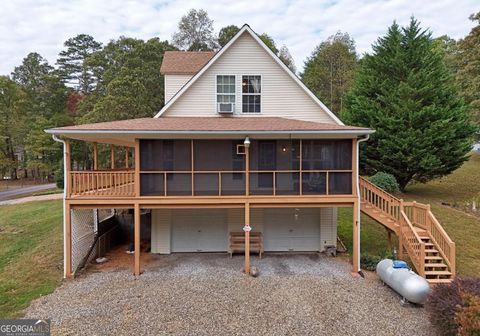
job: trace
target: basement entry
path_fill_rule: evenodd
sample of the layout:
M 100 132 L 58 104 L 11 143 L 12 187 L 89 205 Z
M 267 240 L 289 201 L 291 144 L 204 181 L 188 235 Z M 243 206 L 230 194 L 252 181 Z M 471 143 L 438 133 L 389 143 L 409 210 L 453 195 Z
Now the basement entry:
M 301 252 L 320 251 L 320 213 L 319 209 L 309 208 L 287 208 L 285 209 L 265 209 L 263 238 L 264 240 L 264 250 L 273 252 L 290 251 L 297 251 Z
M 171 239 L 172 247 L 172 252 L 224 252 L 228 250 L 228 242 L 227 209 L 177 209 L 172 211 L 171 227 L 172 233 Z

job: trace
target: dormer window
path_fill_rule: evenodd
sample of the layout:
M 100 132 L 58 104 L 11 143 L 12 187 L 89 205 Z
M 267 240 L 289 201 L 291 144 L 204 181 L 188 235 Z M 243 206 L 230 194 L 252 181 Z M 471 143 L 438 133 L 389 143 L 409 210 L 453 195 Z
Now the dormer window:
M 242 113 L 261 113 L 261 75 L 243 75 L 242 78 Z
M 236 93 L 235 86 L 235 75 L 218 75 L 217 78 L 216 90 L 217 94 L 217 113 L 233 113 L 235 110 Z

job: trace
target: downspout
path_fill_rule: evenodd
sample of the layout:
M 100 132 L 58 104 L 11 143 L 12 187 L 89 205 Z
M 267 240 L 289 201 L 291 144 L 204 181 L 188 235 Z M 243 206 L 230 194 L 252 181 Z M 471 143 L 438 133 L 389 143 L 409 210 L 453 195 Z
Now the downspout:
M 68 177 L 66 176 L 67 174 L 66 164 L 67 160 L 66 142 L 55 135 L 52 135 L 53 140 L 57 142 L 59 142 L 63 144 L 63 166 L 64 170 L 63 174 L 64 178 L 63 207 L 63 232 L 64 254 L 64 277 L 65 279 L 66 269 L 67 268 L 66 261 L 67 250 L 66 243 L 66 236 L 65 238 L 67 216 L 66 209 L 66 203 L 67 189 L 66 191 L 67 184 L 66 182 Z
M 359 182 L 359 159 L 360 155 L 359 150 L 359 146 L 360 142 L 364 142 L 368 140 L 369 140 L 369 134 L 367 134 L 366 137 L 361 139 L 357 140 L 357 147 L 356 154 L 357 152 L 356 165 L 356 184 L 357 200 L 358 204 L 357 209 L 358 226 L 357 230 L 358 230 L 357 234 L 359 238 L 358 241 L 358 249 L 357 253 L 358 259 L 357 261 L 359 266 L 358 273 L 363 277 L 364 277 L 362 272 L 361 270 L 360 261 L 361 243 L 360 239 L 361 217 L 361 200 Z

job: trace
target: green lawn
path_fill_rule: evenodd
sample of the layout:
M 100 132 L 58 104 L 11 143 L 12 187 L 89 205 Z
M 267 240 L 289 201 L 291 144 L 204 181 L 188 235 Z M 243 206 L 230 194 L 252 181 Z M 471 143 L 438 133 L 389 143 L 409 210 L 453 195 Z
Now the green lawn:
M 432 181 L 426 184 L 416 184 L 408 187 L 406 193 L 398 196 L 407 200 L 416 200 L 423 203 L 431 203 L 432 211 L 450 236 L 456 243 L 456 255 L 457 273 L 461 276 L 480 276 L 480 209 L 476 215 L 465 212 L 467 204 L 471 204 L 472 200 L 480 200 L 480 154 L 472 154 L 470 160 L 452 174 L 446 177 Z M 386 231 L 383 226 L 377 223 L 366 216 L 362 214 L 361 241 L 361 247 L 362 253 L 377 255 L 381 254 L 388 249 L 388 243 Z M 351 251 L 352 242 L 352 216 L 351 209 L 340 209 L 339 214 L 339 221 L 338 234 Z M 442 202 L 450 204 L 443 206 Z
M 0 206 L 0 318 L 14 318 L 22 315 L 22 310 L 28 306 L 31 300 L 52 292 L 61 282 L 63 270 L 62 251 L 63 247 L 62 234 L 62 201 L 49 201 L 45 202 L 32 202 L 18 205 Z

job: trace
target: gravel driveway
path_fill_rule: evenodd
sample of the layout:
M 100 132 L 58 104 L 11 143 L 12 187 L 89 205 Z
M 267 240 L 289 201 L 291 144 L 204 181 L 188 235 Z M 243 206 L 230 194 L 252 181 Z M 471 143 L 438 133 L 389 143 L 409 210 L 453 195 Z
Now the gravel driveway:
M 426 335 L 434 335 L 423 308 L 400 305 L 400 297 L 380 282 L 374 274 L 367 274 L 366 279 L 354 278 L 350 275 L 350 266 L 345 260 L 315 255 L 265 255 L 263 259 L 253 258 L 252 263 L 259 267 L 261 274 L 257 279 L 241 274 L 243 259 L 240 255 L 231 259 L 224 254 L 176 254 L 168 256 L 154 256 L 145 272 L 136 281 L 129 270 L 108 270 L 100 272 L 89 272 L 72 281 L 67 281 L 52 294 L 37 300 L 27 309 L 26 318 L 52 318 L 53 335 L 163 335 L 167 334 L 182 335 Z

